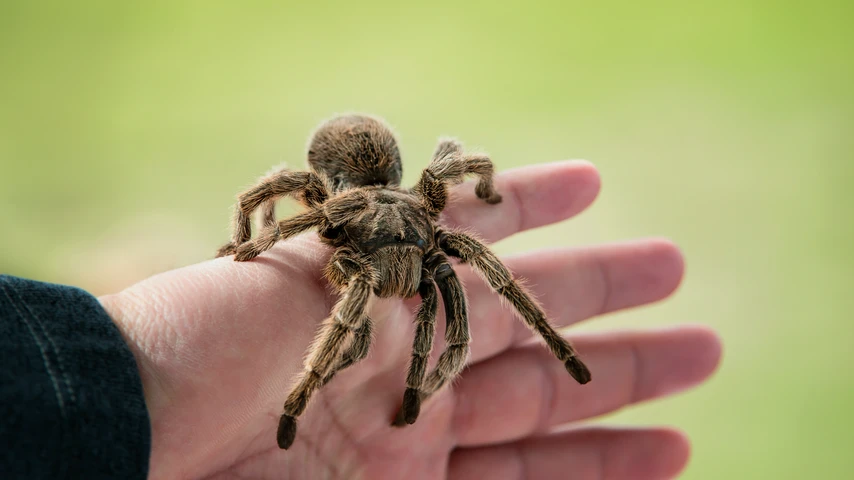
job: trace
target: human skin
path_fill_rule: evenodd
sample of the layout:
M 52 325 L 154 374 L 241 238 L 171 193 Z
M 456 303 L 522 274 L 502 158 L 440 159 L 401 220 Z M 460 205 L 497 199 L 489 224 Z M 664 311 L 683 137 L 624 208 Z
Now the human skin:
M 469 365 L 456 382 L 426 402 L 416 423 L 399 429 L 389 425 L 401 402 L 414 329 L 413 320 L 418 298 L 377 300 L 370 309 L 377 328 L 368 358 L 342 372 L 315 395 L 299 420 L 296 441 L 288 451 L 277 448 L 275 433 L 282 404 L 303 364 L 304 353 L 335 300 L 320 272 L 331 252 L 311 233 L 280 243 L 251 262 L 239 263 L 227 256 L 156 275 L 116 294 L 99 298 L 127 340 L 139 365 L 153 430 L 149 478 L 434 479 L 659 479 L 676 477 L 688 461 L 690 449 L 686 435 L 670 427 L 624 428 L 585 425 L 582 421 L 643 401 L 660 398 L 703 383 L 717 367 L 722 350 L 718 336 L 707 327 L 686 325 L 657 329 L 568 335 L 594 376 L 589 385 L 578 385 L 529 330 L 466 265 L 455 266 L 468 295 L 472 343 Z M 555 248 L 503 258 L 515 275 L 523 278 L 543 304 L 553 325 L 564 327 L 605 313 L 651 303 L 668 297 L 679 285 L 685 268 L 680 250 L 667 239 L 647 239 L 581 248 L 562 247 L 557 237 Z M 471 182 L 455 187 L 442 224 L 469 229 L 490 243 L 522 231 L 568 219 L 588 207 L 599 193 L 600 179 L 594 167 L 585 161 L 565 161 L 511 170 L 497 176 L 496 185 L 505 201 L 490 206 L 475 198 Z M 440 309 L 434 356 L 442 350 L 443 318 Z

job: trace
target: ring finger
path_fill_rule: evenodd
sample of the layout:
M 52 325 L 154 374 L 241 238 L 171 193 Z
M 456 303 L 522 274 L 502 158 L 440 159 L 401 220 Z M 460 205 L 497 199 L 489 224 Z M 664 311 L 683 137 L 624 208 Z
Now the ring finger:
M 473 366 L 463 374 L 459 384 L 453 392 L 456 402 L 453 421 L 458 445 L 469 446 L 514 440 L 570 422 L 601 415 L 631 404 L 675 393 L 704 381 L 717 367 L 721 352 L 720 341 L 714 332 L 704 326 L 684 326 L 651 331 L 586 334 L 577 337 L 576 344 L 593 374 L 593 381 L 581 386 L 570 378 L 561 362 L 557 360 L 541 344 L 512 349 L 504 354 Z

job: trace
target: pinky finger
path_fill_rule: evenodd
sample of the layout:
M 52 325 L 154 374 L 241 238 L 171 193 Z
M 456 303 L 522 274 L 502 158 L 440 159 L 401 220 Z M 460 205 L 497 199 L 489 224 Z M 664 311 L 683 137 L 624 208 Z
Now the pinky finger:
M 481 479 L 504 480 L 565 478 L 581 480 L 593 479 L 614 480 L 620 479 L 643 480 L 655 480 L 675 478 L 687 464 L 691 448 L 686 437 L 677 431 L 666 429 L 621 429 L 596 427 L 571 430 L 547 436 L 531 438 L 511 443 L 484 447 L 456 449 L 450 459 L 448 479 L 453 480 Z

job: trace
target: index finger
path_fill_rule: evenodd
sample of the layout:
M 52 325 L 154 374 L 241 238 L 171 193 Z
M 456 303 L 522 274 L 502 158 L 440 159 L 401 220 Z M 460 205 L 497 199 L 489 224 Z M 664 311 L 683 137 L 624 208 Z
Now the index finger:
M 498 174 L 495 179 L 496 190 L 504 197 L 500 204 L 490 205 L 475 196 L 473 182 L 467 182 L 451 190 L 449 206 L 442 214 L 441 223 L 449 227 L 472 229 L 489 244 L 518 232 L 558 222 L 574 216 L 588 207 L 598 195 L 600 184 L 598 172 L 592 164 L 583 160 L 569 160 L 512 169 Z

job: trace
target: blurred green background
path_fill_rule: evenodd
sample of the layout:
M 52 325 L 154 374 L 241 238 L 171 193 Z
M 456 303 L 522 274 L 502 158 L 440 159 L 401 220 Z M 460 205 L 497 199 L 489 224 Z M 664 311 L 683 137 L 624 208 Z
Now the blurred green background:
M 281 161 L 301 169 L 307 135 L 321 120 L 341 111 L 365 111 L 385 117 L 400 133 L 408 184 L 427 161 L 439 134 L 452 134 L 491 153 L 500 169 L 566 158 L 587 158 L 600 168 L 604 189 L 596 204 L 574 221 L 519 235 L 496 246 L 502 254 L 551 245 L 576 245 L 654 235 L 670 236 L 685 249 L 688 276 L 677 296 L 660 305 L 611 316 L 584 329 L 697 322 L 717 327 L 725 339 L 724 364 L 712 382 L 681 396 L 614 415 L 606 421 L 677 425 L 691 434 L 695 452 L 684 479 L 854 478 L 854 399 L 852 302 L 854 175 L 854 5 L 850 1 L 584 2 L 432 2 L 428 7 L 396 2 L 0 2 L 0 272 L 78 285 L 97 293 L 112 292 L 156 272 L 208 258 L 225 239 L 234 194 Z

